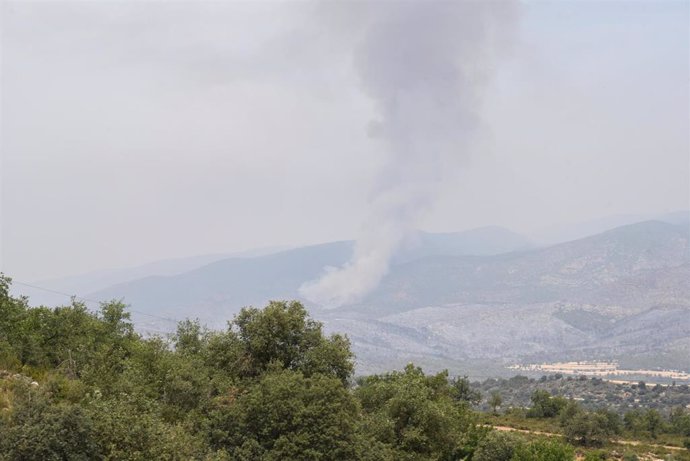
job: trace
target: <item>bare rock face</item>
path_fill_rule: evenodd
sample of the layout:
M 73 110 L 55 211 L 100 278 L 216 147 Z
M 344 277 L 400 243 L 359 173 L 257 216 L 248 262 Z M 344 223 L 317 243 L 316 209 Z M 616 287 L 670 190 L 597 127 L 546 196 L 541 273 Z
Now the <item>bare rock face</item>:
M 646 222 L 620 228 L 584 239 L 540 249 L 487 257 L 430 257 L 396 267 L 378 290 L 360 305 L 324 316 L 329 330 L 346 332 L 352 337 L 360 360 L 378 363 L 377 350 L 386 350 L 389 356 L 417 351 L 430 359 L 430 363 L 441 363 L 451 366 L 478 359 L 495 360 L 503 363 L 512 361 L 602 358 L 637 356 L 660 365 L 690 370 L 690 263 L 687 227 L 655 222 Z M 358 318 L 358 325 L 347 323 L 350 318 Z

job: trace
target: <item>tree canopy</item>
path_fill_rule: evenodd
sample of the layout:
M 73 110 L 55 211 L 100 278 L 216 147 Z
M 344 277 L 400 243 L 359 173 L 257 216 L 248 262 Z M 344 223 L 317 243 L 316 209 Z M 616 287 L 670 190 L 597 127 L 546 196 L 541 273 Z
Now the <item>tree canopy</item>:
M 300 302 L 275 301 L 262 308 L 243 308 L 222 331 L 210 331 L 194 320 L 179 322 L 176 333 L 167 337 L 142 337 L 135 331 L 125 305 L 116 301 L 104 303 L 96 313 L 77 302 L 59 308 L 29 307 L 27 300 L 9 296 L 9 278 L 0 278 L 0 460 L 152 460 L 456 460 L 469 459 L 489 430 L 478 425 L 469 404 L 479 398 L 462 379 L 449 379 L 447 372 L 429 375 L 411 364 L 403 370 L 353 380 L 354 360 L 347 337 L 324 334 L 321 323 L 312 320 Z

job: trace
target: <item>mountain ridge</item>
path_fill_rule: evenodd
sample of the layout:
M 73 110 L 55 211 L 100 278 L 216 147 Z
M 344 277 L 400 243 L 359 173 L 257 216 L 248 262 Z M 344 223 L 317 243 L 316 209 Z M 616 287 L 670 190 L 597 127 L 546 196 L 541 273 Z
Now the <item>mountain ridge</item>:
M 511 242 L 512 251 L 496 254 L 457 254 L 465 243 L 443 241 L 454 233 L 443 234 L 437 241 L 424 244 L 424 238 L 434 238 L 434 234 L 418 234 L 417 246 L 400 253 L 377 289 L 358 303 L 329 311 L 303 300 L 315 318 L 323 322 L 327 331 L 347 334 L 352 341 L 360 373 L 375 372 L 414 361 L 432 369 L 461 369 L 471 362 L 481 367 L 499 367 L 522 361 L 576 359 L 620 359 L 633 356 L 652 362 L 663 360 L 678 367 L 690 370 L 690 302 L 690 227 L 647 220 L 576 240 L 543 247 L 525 248 L 520 237 Z M 338 241 L 298 248 L 253 258 L 229 258 L 215 261 L 190 271 L 170 276 L 153 276 L 117 285 L 88 295 L 97 299 L 122 298 L 140 313 L 177 318 L 197 318 L 212 327 L 221 328 L 242 307 L 249 305 L 261 306 L 271 299 L 299 299 L 299 286 L 323 273 L 324 267 L 343 265 L 351 256 L 353 241 Z M 175 326 L 133 315 L 137 327 L 169 332 Z

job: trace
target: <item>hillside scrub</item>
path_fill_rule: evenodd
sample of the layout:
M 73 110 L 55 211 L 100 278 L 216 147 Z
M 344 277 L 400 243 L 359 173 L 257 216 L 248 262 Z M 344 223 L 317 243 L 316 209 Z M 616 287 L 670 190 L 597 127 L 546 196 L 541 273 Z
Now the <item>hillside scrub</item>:
M 237 460 L 471 460 L 481 446 L 479 459 L 487 459 L 493 432 L 477 423 L 477 415 L 469 406 L 480 398 L 465 379 L 449 379 L 447 372 L 429 376 L 410 363 L 404 370 L 354 379 L 354 358 L 347 338 L 339 335 L 325 336 L 320 323 L 310 319 L 305 308 L 298 302 L 271 302 L 264 309 L 245 308 L 221 331 L 209 331 L 194 320 L 182 321 L 173 336 L 144 338 L 135 332 L 125 305 L 119 302 L 104 303 L 96 314 L 78 302 L 58 308 L 30 307 L 27 300 L 9 296 L 10 279 L 1 277 L 0 286 L 0 460 Z
M 119 302 L 104 303 L 96 314 L 78 302 L 58 308 L 30 307 L 27 300 L 9 296 L 10 279 L 0 278 L 0 460 L 160 460 L 476 460 L 533 460 L 566 461 L 574 459 L 574 447 L 560 441 L 501 434 L 479 423 L 479 414 L 470 407 L 482 399 L 466 378 L 449 378 L 447 371 L 430 376 L 411 363 L 403 370 L 354 379 L 354 359 L 347 336 L 325 335 L 319 322 L 310 319 L 304 306 L 297 302 L 272 301 L 264 309 L 244 308 L 223 331 L 210 331 L 192 319 L 180 322 L 174 336 L 144 338 L 135 332 L 125 305 Z M 686 434 L 688 415 L 682 410 L 676 410 L 659 424 L 647 414 L 639 425 L 631 415 L 625 424 L 644 431 L 672 429 Z M 544 394 L 534 394 L 542 407 L 533 419 L 554 418 L 552 408 L 579 413 L 584 411 Z M 569 440 L 579 444 L 583 437 L 575 433 Z

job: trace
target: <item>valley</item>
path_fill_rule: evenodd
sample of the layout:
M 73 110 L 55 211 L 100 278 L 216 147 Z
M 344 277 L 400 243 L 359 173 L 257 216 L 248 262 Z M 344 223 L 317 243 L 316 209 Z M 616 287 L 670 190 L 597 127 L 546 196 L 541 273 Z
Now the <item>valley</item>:
M 121 299 L 130 305 L 138 330 L 152 335 L 174 331 L 177 319 L 196 318 L 211 328 L 220 328 L 244 306 L 260 306 L 273 299 L 299 299 L 330 333 L 345 333 L 350 338 L 360 374 L 374 373 L 415 362 L 435 372 L 444 369 L 478 378 L 515 374 L 511 365 L 579 361 L 616 361 L 623 369 L 690 371 L 690 262 L 687 226 L 651 220 L 624 226 L 580 239 L 544 247 L 534 247 L 525 239 L 502 229 L 490 228 L 451 234 L 422 234 L 399 254 L 380 286 L 358 303 L 329 310 L 300 298 L 299 286 L 318 277 L 324 267 L 343 265 L 352 253 L 352 242 L 344 241 L 298 248 L 257 256 L 224 258 L 179 274 L 153 275 L 99 289 L 85 297 L 98 300 Z

